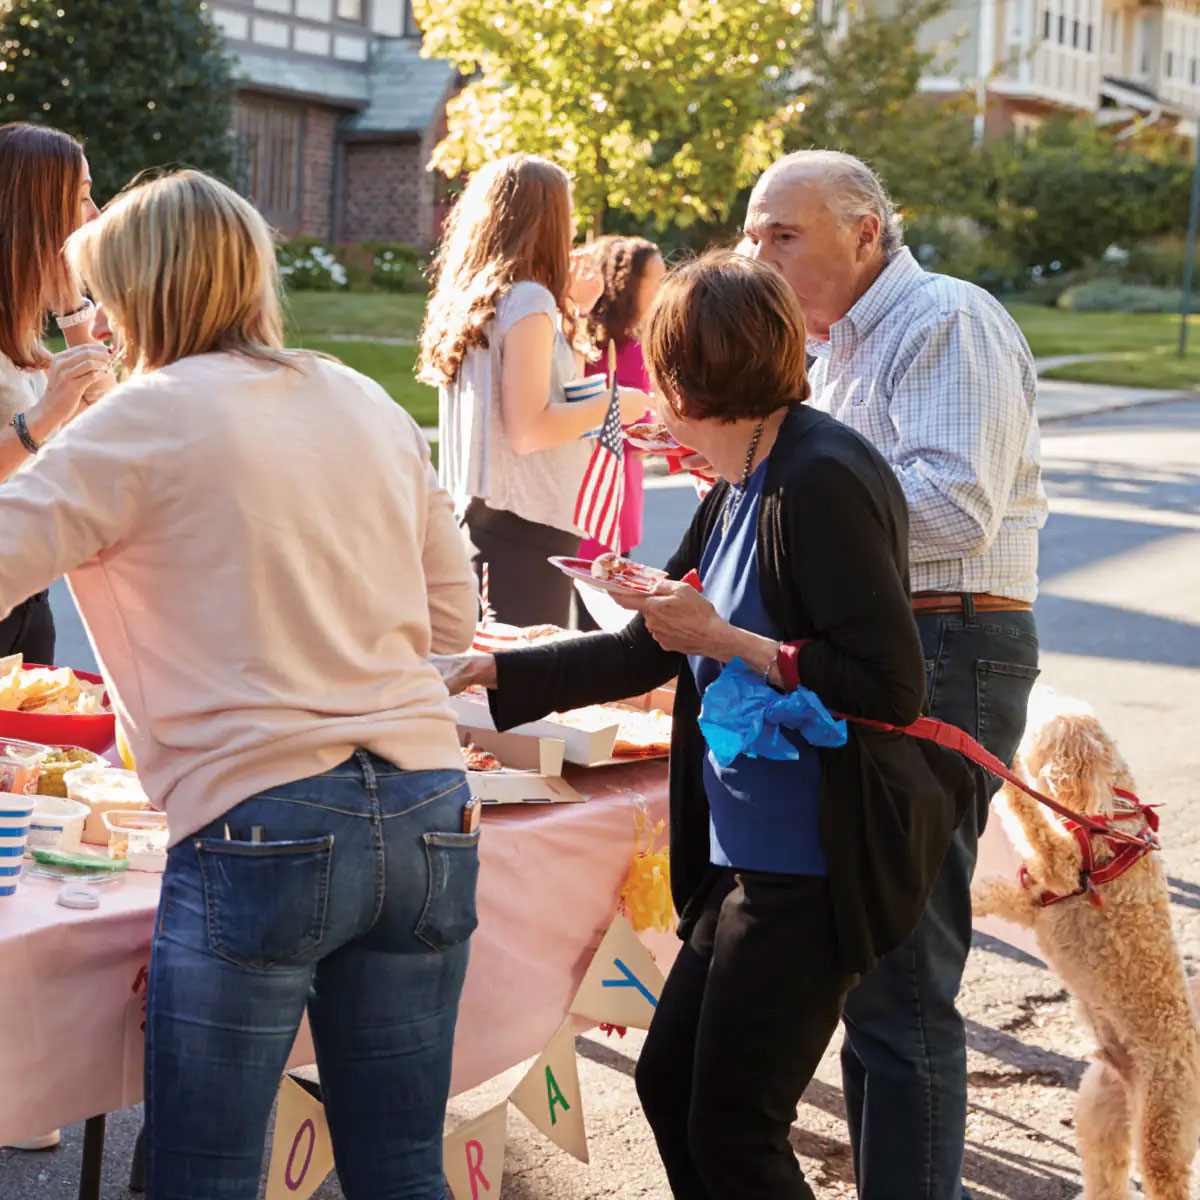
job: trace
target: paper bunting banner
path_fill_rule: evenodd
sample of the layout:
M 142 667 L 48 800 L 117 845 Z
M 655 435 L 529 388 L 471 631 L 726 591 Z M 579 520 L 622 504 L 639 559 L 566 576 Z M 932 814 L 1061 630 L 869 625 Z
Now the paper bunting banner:
M 500 1197 L 505 1158 L 508 1102 L 504 1101 L 447 1137 L 444 1143 L 444 1172 L 454 1200 L 496 1200 Z
M 307 1200 L 323 1182 L 334 1165 L 333 1150 L 323 1105 L 290 1077 L 284 1076 L 280 1087 L 274 1135 L 272 1146 L 266 1200 Z
M 626 919 L 619 914 L 610 926 L 593 959 L 570 1008 L 571 1013 L 610 1025 L 648 1029 L 664 982 L 659 968 Z
M 548 1138 L 561 1148 L 584 1163 L 588 1163 L 588 1151 L 577 1069 L 573 1019 L 568 1016 L 537 1060 L 510 1096 L 511 1102 Z

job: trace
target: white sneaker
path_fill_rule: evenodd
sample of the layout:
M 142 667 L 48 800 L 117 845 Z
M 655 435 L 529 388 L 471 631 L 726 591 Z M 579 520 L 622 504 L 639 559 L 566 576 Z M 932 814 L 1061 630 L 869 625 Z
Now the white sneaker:
M 7 1148 L 28 1151 L 41 1151 L 58 1147 L 61 1142 L 61 1130 L 55 1129 L 44 1135 L 20 1142 L 10 1144 Z

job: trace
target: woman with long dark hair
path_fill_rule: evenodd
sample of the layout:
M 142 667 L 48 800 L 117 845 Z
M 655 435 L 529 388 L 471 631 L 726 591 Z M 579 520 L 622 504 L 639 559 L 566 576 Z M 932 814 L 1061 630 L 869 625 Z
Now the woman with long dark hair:
M 91 339 L 93 309 L 65 262 L 62 250 L 69 235 L 99 213 L 91 197 L 91 180 L 87 161 L 78 142 L 59 130 L 31 124 L 0 124 L 0 481 L 19 468 L 76 413 L 81 403 L 98 397 L 111 383 L 108 350 Z M 55 630 L 47 592 L 41 591 L 17 606 L 0 624 L 0 656 L 21 652 L 28 661 L 53 665 Z M 49 315 L 53 314 L 69 348 L 53 356 L 41 342 Z

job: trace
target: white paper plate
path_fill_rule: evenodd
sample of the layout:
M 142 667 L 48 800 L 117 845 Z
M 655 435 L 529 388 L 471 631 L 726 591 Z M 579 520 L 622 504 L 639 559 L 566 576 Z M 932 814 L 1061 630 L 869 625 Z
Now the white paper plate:
M 591 561 L 572 557 L 552 556 L 547 560 L 569 577 L 596 589 L 614 594 L 633 596 L 643 596 L 652 591 L 657 582 L 666 578 L 666 573 L 656 568 L 641 567 L 647 578 L 646 587 L 631 586 L 626 582 L 609 579 L 598 579 L 591 574 Z

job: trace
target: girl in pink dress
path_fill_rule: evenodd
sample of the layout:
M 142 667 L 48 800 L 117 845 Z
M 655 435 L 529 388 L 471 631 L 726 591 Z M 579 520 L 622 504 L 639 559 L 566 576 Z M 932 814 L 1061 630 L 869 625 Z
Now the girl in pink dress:
M 638 336 L 667 269 L 660 251 L 653 243 L 643 238 L 611 235 L 597 239 L 591 250 L 604 278 L 604 293 L 588 315 L 588 332 L 601 353 L 586 368 L 588 374 L 603 374 L 607 372 L 609 342 L 616 346 L 616 383 L 649 393 L 650 385 Z M 640 543 L 642 536 L 643 504 L 643 467 L 640 454 L 627 449 L 625 456 L 625 491 L 620 523 L 620 552 L 626 555 Z M 579 557 L 591 560 L 609 548 L 589 538 L 580 546 Z

